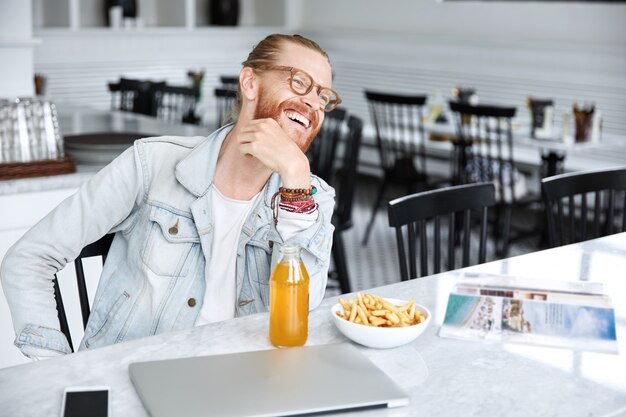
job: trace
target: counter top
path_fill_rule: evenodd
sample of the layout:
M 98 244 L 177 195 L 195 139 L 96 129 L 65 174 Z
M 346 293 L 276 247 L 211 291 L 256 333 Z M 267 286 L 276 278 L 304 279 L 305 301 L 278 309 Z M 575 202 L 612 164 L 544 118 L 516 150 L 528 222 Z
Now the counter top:
M 153 117 L 126 112 L 82 108 L 70 105 L 58 105 L 59 128 L 63 135 L 77 135 L 103 133 L 137 133 L 139 137 L 145 137 L 166 135 L 177 136 L 207 136 L 211 129 L 202 126 L 167 123 Z M 77 163 L 77 169 L 76 173 L 49 176 L 0 181 L 0 196 L 13 194 L 76 188 L 90 178 L 122 151 L 119 145 L 115 145 L 110 150 L 104 149 L 93 150 L 100 156 L 92 159 L 99 162 L 92 164 L 85 164 Z
M 626 270 L 626 233 L 471 267 L 466 270 L 539 278 L 604 282 L 608 293 L 614 299 L 618 343 L 621 347 L 619 354 L 596 353 L 529 345 L 445 339 L 436 336 L 444 316 L 449 291 L 460 276 L 459 270 L 373 289 L 373 293 L 386 297 L 405 298 L 413 297 L 433 313 L 431 324 L 419 338 L 407 345 L 389 350 L 358 348 L 410 395 L 411 404 L 405 407 L 344 413 L 340 415 L 369 416 L 457 415 L 504 416 L 562 416 L 619 415 L 626 412 L 626 355 L 623 348 L 626 341 L 626 306 L 623 302 L 626 286 L 622 271 Z M 131 362 L 272 349 L 268 337 L 268 314 L 262 313 L 176 332 L 159 335 L 57 358 L 0 370 L 0 415 L 16 416 L 58 415 L 64 388 L 68 386 L 109 385 L 112 389 L 112 416 L 148 416 L 129 379 L 128 366 Z M 308 346 L 347 341 L 332 324 L 329 310 L 337 299 L 325 300 L 310 316 Z

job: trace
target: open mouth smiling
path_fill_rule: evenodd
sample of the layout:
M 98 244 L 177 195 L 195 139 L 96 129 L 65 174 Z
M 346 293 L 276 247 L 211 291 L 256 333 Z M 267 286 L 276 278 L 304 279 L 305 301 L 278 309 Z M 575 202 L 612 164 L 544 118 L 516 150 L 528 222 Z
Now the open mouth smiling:
M 309 128 L 311 124 L 311 120 L 302 114 L 292 110 L 285 110 L 284 112 L 287 118 L 296 123 L 305 129 Z

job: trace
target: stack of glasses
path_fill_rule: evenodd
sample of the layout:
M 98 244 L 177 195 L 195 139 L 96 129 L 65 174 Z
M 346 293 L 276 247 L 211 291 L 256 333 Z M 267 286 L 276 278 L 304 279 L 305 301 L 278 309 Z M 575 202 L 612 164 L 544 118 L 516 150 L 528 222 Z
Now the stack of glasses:
M 30 162 L 46 160 L 55 160 L 64 158 L 64 152 L 63 139 L 59 131 L 57 113 L 53 103 L 35 98 L 20 98 L 12 101 L 0 99 L 0 163 Z

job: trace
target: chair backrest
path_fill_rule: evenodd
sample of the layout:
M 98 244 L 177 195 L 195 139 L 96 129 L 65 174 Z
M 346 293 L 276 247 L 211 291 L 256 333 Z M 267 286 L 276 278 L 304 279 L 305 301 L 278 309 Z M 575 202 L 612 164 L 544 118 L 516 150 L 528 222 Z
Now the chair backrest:
M 74 262 L 75 266 L 77 284 L 83 324 L 83 328 L 86 328 L 90 313 L 90 309 L 88 295 L 85 280 L 84 270 L 82 262 L 82 259 L 97 256 L 102 256 L 102 262 L 104 264 L 115 234 L 108 234 L 97 241 L 85 247 L 81 252 Z M 72 351 L 74 351 L 74 345 L 73 345 L 60 289 L 55 275 L 54 284 L 54 291 L 61 331 L 66 337 Z
M 381 166 L 388 178 L 405 179 L 412 182 L 416 177 L 426 173 L 425 133 L 423 124 L 424 108 L 426 101 L 426 95 L 403 95 L 380 93 L 369 91 L 364 91 L 370 110 L 370 115 L 375 127 L 377 145 L 381 161 Z M 418 166 L 414 166 L 417 157 Z
M 195 112 L 196 108 L 196 89 L 189 87 L 165 85 L 154 86 L 153 92 L 154 98 L 155 114 L 157 118 L 172 123 L 179 123 L 198 124 L 199 120 Z
M 458 141 L 455 145 L 451 161 L 452 177 L 456 183 L 464 184 L 477 182 L 492 181 L 497 182 L 496 195 L 496 200 L 515 203 L 517 193 L 515 189 L 517 178 L 521 174 L 515 169 L 513 153 L 512 119 L 515 115 L 517 108 L 491 105 L 473 105 L 450 100 L 449 105 L 455 117 Z
M 333 184 L 337 189 L 337 205 L 334 212 L 335 226 L 341 230 L 346 230 L 352 226 L 352 211 L 356 185 L 357 171 L 362 138 L 363 123 L 361 119 L 355 116 L 349 116 L 348 121 L 348 130 L 345 136 L 343 158 L 340 175 L 336 176 Z
M 108 85 L 111 96 L 111 109 L 116 110 L 128 111 L 140 114 L 155 116 L 154 99 L 153 89 L 166 84 L 163 82 L 156 82 L 145 80 L 140 80 L 121 78 L 117 83 L 109 83 Z
M 309 160 L 311 172 L 320 177 L 332 185 L 334 181 L 334 170 L 336 150 L 344 128 L 347 114 L 345 109 L 338 108 L 327 114 L 324 119 L 322 126 L 318 134 L 311 144 L 307 152 L 307 156 Z
M 626 231 L 626 167 L 612 169 L 562 174 L 542 179 L 542 193 L 548 224 L 548 234 L 551 247 L 559 246 L 620 232 Z
M 229 76 L 225 76 L 223 75 L 219 77 L 221 85 L 221 88 L 237 90 L 239 85 L 239 76 L 235 75 Z
M 447 270 L 456 269 L 456 248 L 457 238 L 461 242 L 462 252 L 461 267 L 470 266 L 471 227 L 472 223 L 472 211 L 480 211 L 479 232 L 478 230 L 479 249 L 476 263 L 483 263 L 486 259 L 488 208 L 495 204 L 495 188 L 493 183 L 479 183 L 451 187 L 418 193 L 399 198 L 388 203 L 388 224 L 395 229 L 401 276 L 402 280 L 429 275 L 429 258 L 433 261 L 433 273 L 441 273 L 442 247 L 447 246 Z M 442 220 L 447 220 L 447 240 L 442 242 L 441 235 Z M 461 230 L 456 230 L 458 216 L 462 217 Z M 417 266 L 418 258 L 416 244 L 419 237 L 419 276 Z M 433 243 L 433 258 L 429 257 L 429 242 Z M 407 252 L 403 228 L 407 229 L 406 238 L 408 246 Z M 428 230 L 427 224 L 432 224 L 430 234 Z
M 237 98 L 237 91 L 233 89 L 225 88 L 215 88 L 214 93 L 216 100 L 216 128 L 219 128 L 226 124 L 230 122 L 230 118 L 232 110 Z

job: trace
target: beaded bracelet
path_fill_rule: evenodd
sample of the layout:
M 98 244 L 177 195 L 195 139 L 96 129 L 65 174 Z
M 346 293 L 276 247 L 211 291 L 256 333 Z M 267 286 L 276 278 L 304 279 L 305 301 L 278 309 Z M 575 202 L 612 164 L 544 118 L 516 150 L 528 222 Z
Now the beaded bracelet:
M 316 187 L 311 185 L 307 188 L 297 188 L 293 189 L 293 188 L 280 187 L 279 190 L 281 197 L 286 198 L 291 198 L 303 196 L 310 196 L 314 195 L 317 191 Z
M 313 185 L 307 189 L 287 189 L 281 186 L 278 191 L 271 197 L 271 208 L 275 225 L 277 224 L 277 217 L 279 208 L 282 208 L 289 212 L 302 213 L 307 214 L 316 210 L 318 206 L 311 196 L 316 193 L 317 190 Z M 287 190 L 287 196 L 283 195 L 283 190 Z M 280 202 L 276 204 L 277 199 L 280 198 Z M 291 192 L 293 191 L 303 192 L 301 193 Z

